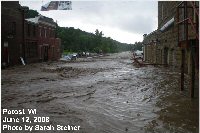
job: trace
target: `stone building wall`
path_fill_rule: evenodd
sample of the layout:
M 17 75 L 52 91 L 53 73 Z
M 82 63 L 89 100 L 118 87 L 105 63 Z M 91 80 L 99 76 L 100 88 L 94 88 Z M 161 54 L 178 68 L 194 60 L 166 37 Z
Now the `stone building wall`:
M 158 50 L 158 46 L 159 44 L 157 43 L 158 33 L 159 32 L 155 31 L 145 36 L 144 37 L 143 43 L 144 45 L 144 51 L 145 61 L 151 63 L 155 64 L 156 62 L 157 64 L 159 59 L 158 58 L 159 56 L 157 52 Z
M 170 67 L 172 67 L 176 69 L 176 70 L 180 70 L 181 66 L 181 62 L 182 54 L 183 50 L 185 53 L 185 58 L 184 56 L 185 62 L 185 71 L 186 73 L 190 73 L 191 56 L 191 50 L 186 48 L 183 48 L 179 47 L 178 41 L 178 28 L 177 24 L 178 20 L 177 15 L 177 6 L 182 2 L 180 1 L 158 1 L 158 28 L 156 32 L 153 32 L 149 34 L 145 37 L 143 41 L 144 45 L 144 53 L 145 59 L 147 62 L 161 64 L 166 64 Z M 188 39 L 193 39 L 195 38 L 195 34 L 194 29 L 190 24 L 188 27 Z M 188 12 L 188 16 L 194 23 L 196 20 L 196 16 L 194 15 L 194 11 L 192 8 L 187 11 Z M 167 23 L 174 18 L 174 22 L 168 27 L 164 30 L 161 30 L 166 23 Z M 183 11 L 179 11 L 179 19 L 184 17 L 183 16 Z M 191 4 L 188 1 L 187 4 Z M 156 42 L 152 42 L 153 39 Z M 180 27 L 179 31 L 181 31 Z M 195 22 L 194 25 L 196 26 Z
M 158 1 L 158 24 L 157 35 L 155 38 L 154 32 L 146 36 L 143 41 L 145 49 L 145 61 L 149 62 L 153 62 L 152 59 L 156 56 L 156 63 L 160 64 L 164 64 L 168 66 L 181 73 L 180 87 L 182 91 L 184 88 L 184 73 L 190 75 L 190 96 L 194 98 L 194 94 L 199 88 L 198 84 L 199 78 L 199 40 L 197 36 L 199 36 L 199 21 L 199 17 L 195 12 L 197 7 L 197 12 L 199 7 L 199 3 L 200 2 L 196 1 L 195 10 L 192 5 L 192 1 Z M 156 39 L 155 43 L 151 42 L 152 38 Z M 154 53 L 154 48 L 156 49 Z M 151 50 L 151 54 L 149 53 Z
M 174 1 L 159 1 L 158 4 L 158 30 L 160 30 L 167 22 L 173 18 L 174 18 L 174 21 L 172 25 L 164 31 L 162 31 L 159 35 L 159 39 L 161 47 L 162 52 L 161 59 L 162 57 L 162 62 L 159 63 L 167 64 L 167 65 L 175 68 L 180 69 L 181 65 L 181 50 L 178 46 L 178 36 L 177 38 L 178 33 L 176 24 L 177 22 L 176 16 L 176 12 L 177 8 L 176 8 L 179 3 L 180 2 Z
M 159 40 L 162 46 L 163 46 L 162 50 L 167 50 L 163 53 L 162 57 L 163 59 L 162 63 L 166 63 L 170 66 L 177 68 L 179 70 L 181 67 L 181 59 L 182 51 L 186 52 L 185 53 L 185 71 L 186 73 L 190 73 L 190 68 L 189 68 L 191 61 L 191 53 L 190 49 L 184 48 L 179 47 L 178 42 L 178 29 L 177 22 L 178 24 L 177 11 L 177 6 L 182 2 L 178 1 L 159 1 L 158 4 L 158 30 L 162 28 L 162 26 L 166 24 L 170 19 L 174 18 L 174 22 L 172 26 L 171 26 L 165 31 L 161 32 L 161 34 L 159 34 Z M 195 37 L 195 33 L 191 25 L 189 25 L 188 28 L 188 39 L 194 39 Z M 187 13 L 189 18 L 191 18 L 191 20 L 195 21 L 196 19 L 194 16 L 194 11 L 192 8 L 187 11 Z M 179 19 L 184 19 L 183 15 L 183 11 L 184 10 L 180 9 L 178 10 L 182 10 L 182 11 L 179 11 Z M 182 33 L 181 28 L 179 28 L 179 33 Z M 190 4 L 188 1 L 187 4 Z

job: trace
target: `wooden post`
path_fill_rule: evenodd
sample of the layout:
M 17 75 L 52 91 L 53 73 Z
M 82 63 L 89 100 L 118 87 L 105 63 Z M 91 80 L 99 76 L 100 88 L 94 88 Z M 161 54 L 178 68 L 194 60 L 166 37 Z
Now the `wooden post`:
M 191 47 L 191 70 L 190 81 L 191 79 L 190 84 L 190 95 L 192 99 L 194 96 L 195 81 L 195 60 L 196 56 L 195 51 L 195 46 L 196 40 L 192 41 L 191 42 L 190 47 L 191 45 L 190 49 Z
M 186 51 L 182 50 L 182 54 L 181 63 L 181 88 L 180 88 L 182 92 L 184 89 L 184 72 L 185 58 L 185 52 Z
M 179 31 L 180 33 L 179 28 L 180 24 L 177 25 L 178 37 L 178 43 L 177 43 L 179 47 L 179 38 L 180 40 L 179 35 L 180 35 Z M 179 22 L 179 7 L 177 7 L 177 22 Z
M 195 65 L 194 58 L 192 58 L 191 63 L 191 80 L 190 91 L 190 95 L 192 99 L 194 96 L 195 80 Z

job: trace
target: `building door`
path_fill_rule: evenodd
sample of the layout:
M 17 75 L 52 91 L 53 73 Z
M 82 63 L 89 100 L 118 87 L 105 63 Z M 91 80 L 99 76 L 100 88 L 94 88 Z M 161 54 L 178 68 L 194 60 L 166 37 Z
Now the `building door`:
M 175 55 L 176 53 L 174 49 L 172 49 L 172 66 L 174 70 L 176 63 L 176 59 L 175 58 L 176 56 Z
M 164 64 L 167 65 L 168 65 L 168 48 L 164 48 Z
M 44 56 L 44 61 L 48 61 L 48 46 L 44 46 L 44 53 L 43 58 Z

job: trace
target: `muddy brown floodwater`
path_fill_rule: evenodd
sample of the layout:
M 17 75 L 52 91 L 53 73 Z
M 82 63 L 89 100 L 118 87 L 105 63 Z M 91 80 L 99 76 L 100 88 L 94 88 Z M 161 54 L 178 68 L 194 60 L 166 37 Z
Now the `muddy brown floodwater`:
M 67 125 L 80 126 L 80 130 L 71 132 L 92 133 L 146 133 L 150 132 L 163 133 L 197 133 L 199 129 L 199 102 L 198 98 L 191 99 L 187 91 L 179 92 L 180 73 L 174 72 L 167 68 L 149 66 L 138 68 L 133 65 L 130 59 L 131 55 L 128 51 L 123 53 L 115 54 L 97 58 L 92 58 L 74 62 L 63 62 L 41 63 L 32 64 L 25 66 L 18 66 L 2 70 L 1 77 L 1 104 L 2 109 L 10 109 L 14 110 L 25 109 L 36 109 L 37 113 L 34 115 L 25 114 L 21 115 L 12 114 L 14 115 L 3 114 L 2 118 L 7 117 L 20 118 L 26 116 L 32 120 L 34 116 L 50 117 L 50 122 L 30 123 L 17 122 L 7 123 L 12 126 L 37 125 Z M 63 131 L 51 130 L 47 132 L 65 132 Z M 186 81 L 185 88 L 188 88 L 188 84 Z M 15 132 L 5 130 L 1 132 Z M 32 132 L 45 132 L 43 131 L 37 131 L 33 130 Z M 19 132 L 28 132 L 23 130 Z

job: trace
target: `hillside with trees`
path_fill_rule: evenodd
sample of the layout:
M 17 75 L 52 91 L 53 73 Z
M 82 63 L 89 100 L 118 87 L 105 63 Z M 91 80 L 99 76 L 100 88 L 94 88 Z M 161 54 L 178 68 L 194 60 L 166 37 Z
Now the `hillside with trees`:
M 133 45 L 124 43 L 121 43 L 108 37 L 103 37 L 103 33 L 97 29 L 96 30 L 94 34 L 83 31 L 79 29 L 75 29 L 72 27 L 58 27 L 57 30 L 57 37 L 59 37 L 61 39 L 64 50 L 72 52 L 79 52 L 84 51 L 93 52 L 100 53 L 98 52 L 108 53 L 112 53 L 124 51 L 128 51 L 132 49 Z

